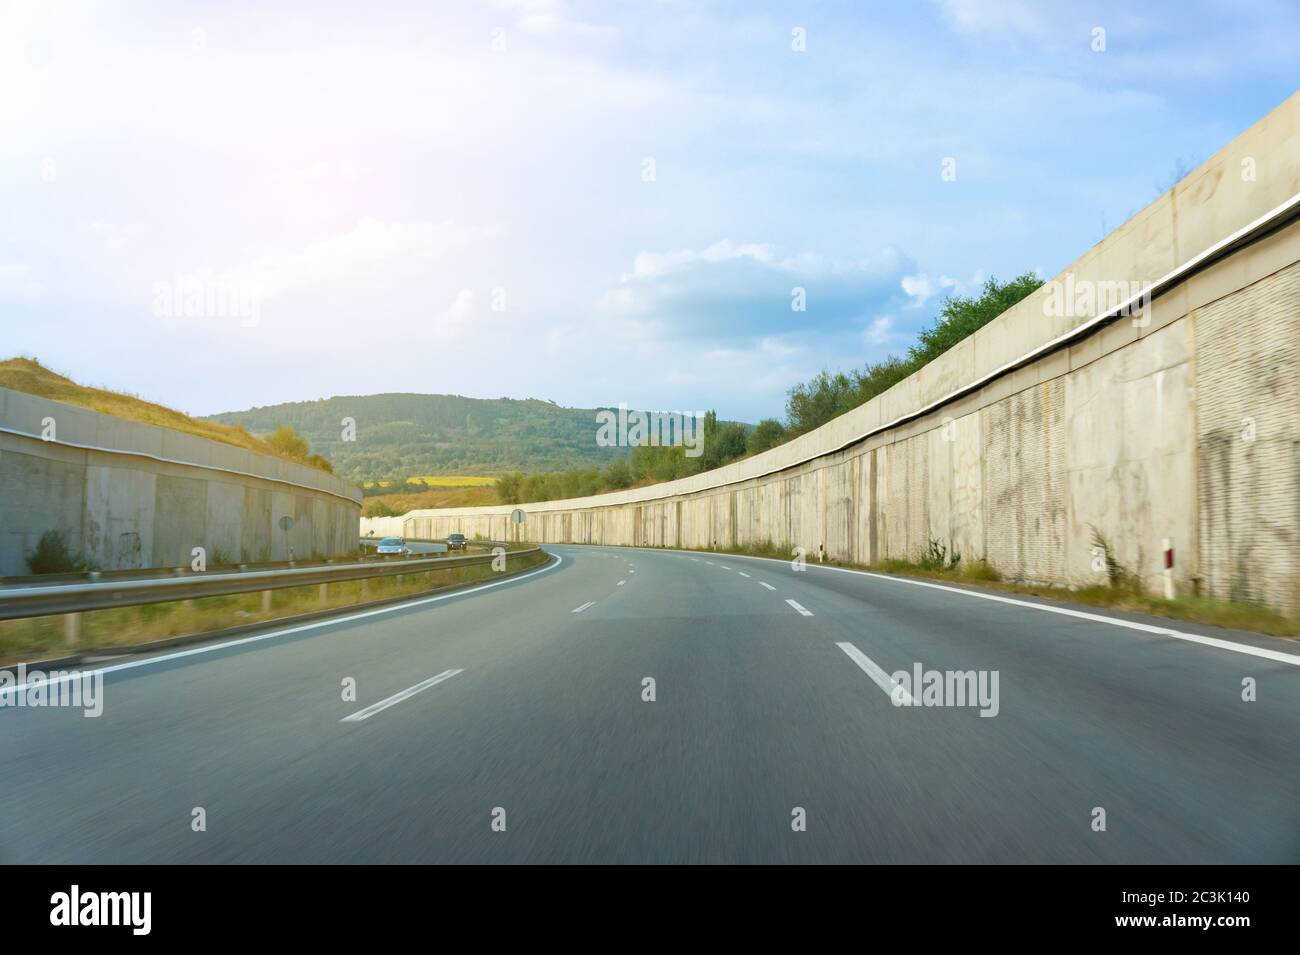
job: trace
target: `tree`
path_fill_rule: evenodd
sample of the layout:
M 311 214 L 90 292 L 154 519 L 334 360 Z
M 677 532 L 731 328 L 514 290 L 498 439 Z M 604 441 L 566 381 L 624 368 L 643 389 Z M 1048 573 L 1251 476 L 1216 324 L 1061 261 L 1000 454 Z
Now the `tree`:
M 778 419 L 768 418 L 760 421 L 749 434 L 746 441 L 746 451 L 750 454 L 756 454 L 769 449 L 784 442 L 786 438 L 786 428 Z
M 499 476 L 495 484 L 495 488 L 499 501 L 506 504 L 517 504 L 522 502 L 521 495 L 521 486 L 523 479 L 523 474 L 516 472 L 511 472 Z
M 623 459 L 617 459 L 607 464 L 604 470 L 602 481 L 605 488 L 612 490 L 619 490 L 628 488 L 633 482 L 632 472 L 629 462 Z
M 685 456 L 685 449 L 680 445 L 662 446 L 640 445 L 632 448 L 629 463 L 634 480 L 642 480 L 648 478 L 658 481 L 672 480 L 693 473 L 698 469 L 694 464 L 699 458 L 690 459 Z
M 991 321 L 1041 286 L 1043 282 L 1031 273 L 1025 273 L 1004 284 L 990 277 L 977 297 L 954 296 L 944 300 L 934 324 L 920 332 L 917 343 L 911 346 L 906 357 L 891 356 L 850 373 L 822 371 L 810 381 L 796 385 L 789 391 L 786 409 L 788 429 L 791 435 L 807 432 L 883 393 Z
M 807 432 L 852 409 L 862 402 L 858 380 L 842 372 L 832 373 L 824 370 L 806 383 L 797 384 L 788 393 L 786 413 L 790 431 L 796 434 Z
M 734 422 L 719 424 L 716 411 L 710 410 L 705 414 L 703 433 L 703 453 L 698 459 L 697 470 L 710 470 L 744 454 L 746 449 L 746 431 L 744 425 Z
M 980 295 L 973 297 L 956 296 L 945 299 L 940 309 L 940 316 L 932 326 L 920 332 L 917 343 L 909 348 L 909 356 L 918 368 L 932 360 L 970 335 L 1019 302 L 1042 285 L 1042 281 L 1032 273 L 1025 273 L 1004 284 L 991 277 L 986 282 Z
M 879 362 L 867 364 L 861 372 L 855 373 L 859 403 L 864 403 L 877 395 L 881 394 L 903 380 L 919 367 L 909 359 L 891 356 Z

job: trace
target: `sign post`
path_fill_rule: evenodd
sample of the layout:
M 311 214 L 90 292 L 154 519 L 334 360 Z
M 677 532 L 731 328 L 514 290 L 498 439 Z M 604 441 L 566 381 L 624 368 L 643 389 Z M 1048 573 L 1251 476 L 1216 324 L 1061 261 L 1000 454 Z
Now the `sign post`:
M 525 519 L 525 514 L 522 509 L 516 508 L 511 515 L 511 519 L 514 525 L 514 542 L 519 544 L 520 528 Z

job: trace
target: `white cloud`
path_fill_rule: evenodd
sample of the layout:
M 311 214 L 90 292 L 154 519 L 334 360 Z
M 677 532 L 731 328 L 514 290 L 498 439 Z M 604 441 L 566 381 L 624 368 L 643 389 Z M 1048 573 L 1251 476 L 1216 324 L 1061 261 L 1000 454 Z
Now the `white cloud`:
M 0 261 L 0 300 L 19 303 L 32 303 L 44 297 L 45 289 L 43 283 L 39 281 L 33 268 L 25 263 Z
M 1045 5 L 1028 0 L 938 0 L 940 6 L 951 23 L 963 32 L 1014 31 L 1042 38 L 1052 27 Z
M 900 284 L 903 290 L 911 300 L 909 308 L 921 308 L 932 298 L 937 295 L 950 296 L 963 296 L 970 295 L 982 288 L 986 280 L 986 272 L 982 269 L 977 269 L 967 281 L 959 280 L 946 275 L 941 275 L 934 279 L 924 272 L 904 277 Z
M 911 307 L 921 307 L 934 293 L 927 275 L 923 274 L 902 277 L 900 285 L 903 290 L 912 300 Z
M 853 320 L 892 297 L 905 262 L 896 249 L 886 248 L 870 259 L 835 259 L 813 251 L 784 255 L 776 245 L 723 239 L 703 248 L 655 252 L 644 251 L 635 256 L 632 271 L 621 274 L 618 285 L 606 290 L 596 303 L 598 313 L 636 323 L 640 334 L 682 334 L 718 338 L 746 337 L 753 339 L 784 335 L 819 336 Z M 802 311 L 792 307 L 801 296 L 805 307 Z
M 475 312 L 475 295 L 471 289 L 463 288 L 457 294 L 451 305 L 439 315 L 435 327 L 438 334 L 446 336 L 453 336 L 461 334 L 467 327 Z
M 137 248 L 142 237 L 148 233 L 148 227 L 137 224 L 123 224 L 100 220 L 81 223 L 80 231 L 98 243 L 100 251 L 107 256 L 119 257 L 131 252 Z
M 603 35 L 612 37 L 617 32 L 614 28 L 579 20 L 572 17 L 567 4 L 561 0 L 496 0 L 495 6 L 513 17 L 513 25 L 525 32 L 541 34 L 551 34 L 570 32 L 585 36 Z
M 892 316 L 880 316 L 873 321 L 866 331 L 866 339 L 873 344 L 883 344 L 891 339 L 894 320 Z

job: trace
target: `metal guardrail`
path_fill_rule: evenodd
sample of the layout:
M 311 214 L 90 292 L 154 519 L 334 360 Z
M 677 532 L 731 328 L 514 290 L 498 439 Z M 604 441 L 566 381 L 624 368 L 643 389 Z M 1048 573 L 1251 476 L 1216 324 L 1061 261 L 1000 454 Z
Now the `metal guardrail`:
M 334 566 L 343 563 L 379 563 L 418 559 L 414 556 L 370 553 L 354 557 L 314 558 L 300 558 L 290 561 L 251 561 L 229 562 L 211 566 L 208 572 L 194 572 L 187 566 L 137 568 L 132 569 L 80 571 L 57 573 L 0 576 L 0 592 L 9 587 L 44 586 L 60 583 L 99 582 L 152 579 L 168 576 L 186 576 L 217 572 L 244 572 L 307 567 Z M 468 542 L 469 550 L 499 546 L 509 549 L 518 546 L 510 542 L 478 540 Z M 361 538 L 359 543 L 363 549 L 377 547 L 380 538 Z M 408 538 L 413 543 L 447 543 L 443 539 L 419 540 Z M 439 552 L 438 556 L 448 556 L 450 552 Z
M 214 596 L 223 596 L 279 589 L 426 572 L 493 562 L 496 555 L 485 553 L 453 557 L 443 556 L 392 561 L 366 562 L 230 572 L 217 571 L 141 579 L 109 580 L 0 588 L 0 620 L 78 612 Z M 539 546 L 505 552 L 506 561 L 542 551 Z

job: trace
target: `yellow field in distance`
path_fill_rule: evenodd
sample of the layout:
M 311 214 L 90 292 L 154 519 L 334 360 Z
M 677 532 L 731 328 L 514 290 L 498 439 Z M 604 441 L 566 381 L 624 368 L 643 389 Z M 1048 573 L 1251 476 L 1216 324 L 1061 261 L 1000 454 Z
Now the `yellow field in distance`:
M 413 476 L 410 480 L 434 487 L 456 487 L 489 486 L 496 484 L 497 478 L 489 476 L 440 475 L 423 475 L 419 476 Z
M 423 484 L 428 487 L 454 488 L 459 487 L 480 487 L 491 486 L 496 483 L 497 478 L 488 476 L 445 475 L 421 475 L 410 477 L 409 481 Z M 389 486 L 391 482 L 381 481 L 378 486 L 385 487 Z M 373 487 L 375 482 L 367 482 L 365 487 Z

